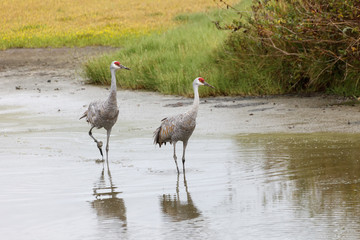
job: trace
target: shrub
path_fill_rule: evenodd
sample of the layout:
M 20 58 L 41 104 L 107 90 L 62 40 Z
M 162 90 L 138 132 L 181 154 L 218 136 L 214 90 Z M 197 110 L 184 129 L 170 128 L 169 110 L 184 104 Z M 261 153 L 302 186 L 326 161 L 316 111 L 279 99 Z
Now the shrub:
M 247 71 L 255 73 L 246 80 L 253 82 L 259 86 L 270 84 L 264 83 L 264 79 L 270 78 L 271 85 L 280 93 L 304 91 L 328 91 L 344 95 L 360 94 L 359 82 L 360 78 L 360 1 L 354 0 L 253 0 L 252 11 L 246 22 L 236 19 L 232 24 L 218 28 L 225 29 L 231 29 L 235 32 L 229 37 L 219 55 L 219 60 L 221 64 L 232 68 L 231 72 L 229 77 L 236 81 L 240 75 Z M 233 64 L 228 64 L 231 62 L 238 63 L 237 68 L 233 68 Z

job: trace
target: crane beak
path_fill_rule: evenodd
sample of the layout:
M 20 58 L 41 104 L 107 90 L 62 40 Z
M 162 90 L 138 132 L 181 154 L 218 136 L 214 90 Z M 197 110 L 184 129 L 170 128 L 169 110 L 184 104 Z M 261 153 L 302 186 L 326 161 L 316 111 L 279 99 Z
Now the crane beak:
M 128 70 L 132 70 L 131 69 L 123 65 L 121 65 L 121 68 Z
M 211 85 L 206 82 L 204 82 L 204 85 L 215 89 L 215 87 Z

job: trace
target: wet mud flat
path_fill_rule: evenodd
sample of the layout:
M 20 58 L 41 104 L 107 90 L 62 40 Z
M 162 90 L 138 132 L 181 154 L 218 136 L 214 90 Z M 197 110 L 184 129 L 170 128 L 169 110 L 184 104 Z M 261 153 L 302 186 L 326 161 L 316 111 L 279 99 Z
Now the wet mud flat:
M 100 156 L 95 144 L 88 135 L 89 125 L 84 121 L 78 120 L 90 101 L 105 98 L 108 93 L 107 87 L 87 85 L 81 77 L 80 64 L 83 59 L 112 50 L 107 48 L 94 48 L 64 49 L 17 49 L 0 52 L 0 162 L 2 190 L 0 194 L 0 234 L 6 239 L 185 239 L 359 239 L 360 173 L 359 169 L 360 143 L 359 105 L 343 105 L 346 99 L 322 95 L 306 97 L 285 96 L 261 98 L 223 97 L 202 99 L 196 128 L 188 146 L 186 174 L 177 175 L 172 156 L 172 146 L 168 145 L 159 149 L 152 144 L 152 134 L 164 117 L 187 110 L 193 99 L 146 92 L 118 91 L 119 119 L 113 129 L 110 141 L 110 172 L 96 161 Z M 94 135 L 105 141 L 104 129 L 92 131 Z

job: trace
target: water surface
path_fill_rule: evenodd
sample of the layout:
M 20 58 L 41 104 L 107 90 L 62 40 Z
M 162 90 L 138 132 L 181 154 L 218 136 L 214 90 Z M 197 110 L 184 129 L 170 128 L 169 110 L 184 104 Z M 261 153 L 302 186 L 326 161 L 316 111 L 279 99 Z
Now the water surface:
M 3 239 L 211 239 L 360 239 L 360 167 L 359 163 L 360 149 L 360 134 L 315 133 L 311 134 L 251 134 L 214 138 L 195 134 L 188 146 L 186 175 L 176 173 L 171 146 L 156 148 L 152 145 L 151 133 L 148 137 L 125 138 L 115 130 L 110 143 L 110 170 L 95 161 L 99 158 L 98 150 L 87 134 L 88 127 L 80 124 L 49 127 L 44 120 L 40 125 L 49 130 L 23 125 L 12 132 L 12 125 L 8 124 L 8 131 L 0 137 L 3 147 L 0 152 L 1 185 L 0 200 L 0 232 Z M 104 131 L 98 130 L 93 133 L 104 140 Z M 181 143 L 177 149 L 181 154 Z

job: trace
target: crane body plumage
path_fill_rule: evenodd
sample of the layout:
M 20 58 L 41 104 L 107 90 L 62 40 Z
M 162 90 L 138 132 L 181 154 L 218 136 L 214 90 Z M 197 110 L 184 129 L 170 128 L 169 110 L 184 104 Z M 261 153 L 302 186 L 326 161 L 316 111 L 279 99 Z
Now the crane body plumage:
M 90 103 L 88 109 L 84 114 L 86 116 L 86 120 L 93 126 L 99 129 L 103 127 L 107 130 L 112 128 L 113 126 L 116 122 L 118 117 L 119 112 L 116 99 L 116 93 L 114 94 L 110 94 L 114 96 L 108 98 L 106 101 L 95 101 Z
M 163 119 L 160 127 L 156 130 L 155 144 L 159 144 L 160 147 L 167 142 L 187 141 L 192 134 L 196 126 L 196 120 L 197 110 L 193 108 L 189 111 L 181 114 Z
M 92 134 L 92 128 L 105 128 L 107 131 L 106 156 L 106 160 L 108 165 L 108 160 L 109 140 L 112 128 L 116 122 L 119 114 L 119 111 L 117 103 L 117 96 L 116 77 L 115 72 L 119 69 L 125 69 L 130 70 L 130 69 L 122 65 L 117 61 L 113 61 L 110 66 L 111 76 L 111 86 L 110 93 L 108 97 L 105 101 L 94 101 L 89 104 L 88 108 L 80 118 L 81 119 L 86 117 L 87 122 L 91 124 L 91 129 L 89 130 L 89 134 L 92 139 L 96 142 L 103 159 L 102 146 L 102 142 L 94 138 Z
M 194 95 L 194 101 L 192 107 L 187 112 L 170 117 L 162 119 L 160 127 L 158 127 L 154 133 L 154 144 L 159 144 L 160 148 L 162 144 L 166 144 L 168 142 L 174 146 L 174 153 L 173 157 L 178 171 L 179 172 L 177 161 L 176 150 L 176 144 L 179 140 L 183 142 L 183 154 L 182 156 L 183 170 L 185 173 L 185 153 L 188 141 L 192 134 L 196 126 L 196 120 L 199 107 L 199 98 L 198 87 L 203 85 L 208 86 L 214 88 L 214 87 L 204 81 L 204 79 L 199 77 L 195 79 L 193 83 Z

